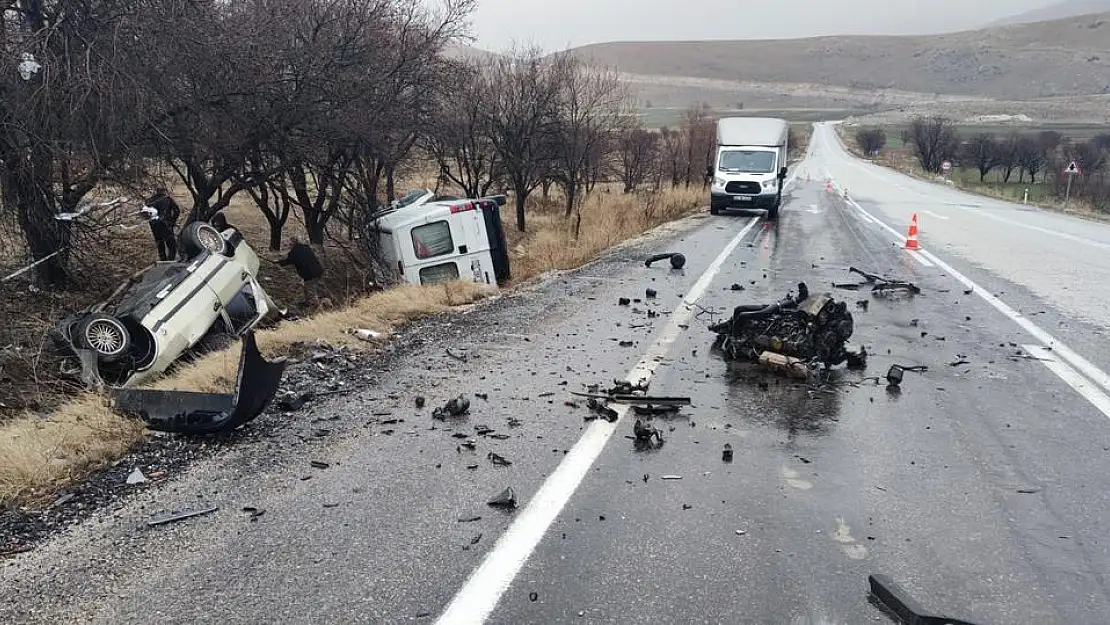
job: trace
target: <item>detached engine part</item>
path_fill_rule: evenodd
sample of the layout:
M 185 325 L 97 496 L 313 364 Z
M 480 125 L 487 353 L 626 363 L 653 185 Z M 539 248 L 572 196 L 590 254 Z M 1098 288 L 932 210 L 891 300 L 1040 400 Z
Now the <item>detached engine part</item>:
M 732 360 L 756 362 L 762 359 L 785 370 L 796 371 L 811 369 L 813 365 L 835 366 L 845 362 L 850 356 L 845 344 L 854 331 L 854 321 L 845 303 L 834 300 L 830 294 L 811 295 L 805 283 L 799 283 L 797 297 L 789 296 L 779 302 L 768 305 L 742 305 L 735 308 L 732 318 L 709 329 L 719 335 L 717 342 L 725 354 Z M 765 352 L 772 353 L 763 358 Z

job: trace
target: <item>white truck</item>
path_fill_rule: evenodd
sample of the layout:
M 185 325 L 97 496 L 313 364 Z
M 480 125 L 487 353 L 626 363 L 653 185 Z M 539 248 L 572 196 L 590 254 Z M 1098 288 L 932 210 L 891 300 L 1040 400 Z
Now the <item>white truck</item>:
M 475 199 L 439 198 L 429 189 L 412 190 L 392 205 L 388 210 L 375 216 L 375 228 L 382 257 L 394 269 L 401 280 L 413 284 L 431 284 L 454 280 L 465 280 L 494 285 L 505 283 L 511 278 L 507 244 L 500 217 L 500 208 L 505 202 L 504 195 Z
M 787 172 L 787 163 L 789 124 L 783 119 L 751 117 L 730 117 L 717 120 L 717 144 L 714 162 L 710 168 L 712 177 L 710 213 L 715 215 L 728 208 L 766 208 L 770 219 L 777 218 L 782 199 L 782 188 Z

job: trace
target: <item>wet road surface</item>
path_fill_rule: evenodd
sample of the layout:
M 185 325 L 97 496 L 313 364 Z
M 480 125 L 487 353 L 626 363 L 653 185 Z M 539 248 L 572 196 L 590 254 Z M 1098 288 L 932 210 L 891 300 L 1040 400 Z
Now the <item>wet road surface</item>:
M 1098 405 L 1102 362 L 1097 293 L 1061 302 L 1005 248 L 948 246 L 942 232 L 923 231 L 928 256 L 909 256 L 885 226 L 904 228 L 898 187 L 872 176 L 846 199 L 805 170 L 829 168 L 828 176 L 849 178 L 856 167 L 820 127 L 777 224 L 755 215 L 698 216 L 615 251 L 596 263 L 408 331 L 412 352 L 365 390 L 285 417 L 289 424 L 271 438 L 234 447 L 161 488 L 150 490 L 1 568 L 0 622 L 189 623 L 489 622 L 494 623 L 889 623 L 867 599 L 867 574 L 889 574 L 930 608 L 981 623 L 1099 623 L 1108 620 L 1110 421 Z M 839 299 L 871 299 L 867 311 L 857 310 L 854 340 L 872 354 L 866 373 L 841 372 L 836 385 L 815 389 L 726 362 L 713 352 L 707 325 L 740 303 L 774 302 L 803 280 L 815 291 L 850 280 L 849 265 L 914 280 L 925 293 L 913 299 L 872 300 L 867 292 L 833 291 Z M 694 402 L 676 417 L 655 420 L 666 441 L 659 450 L 635 451 L 630 414 L 614 424 L 585 421 L 586 409 L 563 404 L 586 385 L 649 374 L 653 395 L 689 395 Z M 1026 349 L 1050 347 L 953 274 L 977 285 L 1091 364 L 1082 371 L 1050 350 L 1033 360 Z M 217 513 L 162 528 L 144 527 L 153 512 L 202 503 L 221 506 Z M 484 394 L 466 418 L 432 421 L 430 409 L 460 392 Z M 890 363 L 929 366 L 925 373 L 909 373 L 898 395 L 864 378 L 884 374 Z M 685 272 L 642 265 L 646 253 L 672 250 L 688 255 Z M 1045 268 L 1086 248 L 1057 244 L 1036 249 Z M 484 503 L 510 485 L 523 507 L 504 513 Z M 736 451 L 732 463 L 721 461 L 726 442 Z M 507 467 L 491 463 L 490 451 L 511 460 Z M 1048 215 L 1078 230 L 1087 223 Z M 266 509 L 254 521 L 242 506 Z M 414 408 L 417 394 L 428 397 L 428 407 Z M 332 435 L 313 437 L 322 422 Z M 618 307 L 620 296 L 643 300 Z

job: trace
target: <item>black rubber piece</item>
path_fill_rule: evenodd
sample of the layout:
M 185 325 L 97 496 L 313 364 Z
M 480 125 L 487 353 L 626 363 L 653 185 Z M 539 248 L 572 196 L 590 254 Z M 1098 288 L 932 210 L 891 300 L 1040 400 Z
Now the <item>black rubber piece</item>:
M 685 256 L 680 253 L 663 253 L 654 255 L 645 260 L 645 266 L 650 268 L 653 263 L 670 258 L 671 268 L 680 269 L 685 266 L 686 260 Z
M 887 576 L 883 575 L 870 575 L 869 579 L 871 596 L 880 604 L 906 625 L 976 625 L 967 621 L 941 616 L 933 616 L 925 614 L 924 608 L 919 604 L 900 586 Z

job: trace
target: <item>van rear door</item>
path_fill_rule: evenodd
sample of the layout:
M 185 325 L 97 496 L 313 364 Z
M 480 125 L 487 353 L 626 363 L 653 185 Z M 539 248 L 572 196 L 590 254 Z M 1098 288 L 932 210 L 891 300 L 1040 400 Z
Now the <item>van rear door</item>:
M 511 279 L 511 273 L 506 239 L 500 213 L 500 206 L 495 200 L 481 200 L 479 204 L 481 209 L 492 262 L 496 279 L 500 285 Z

